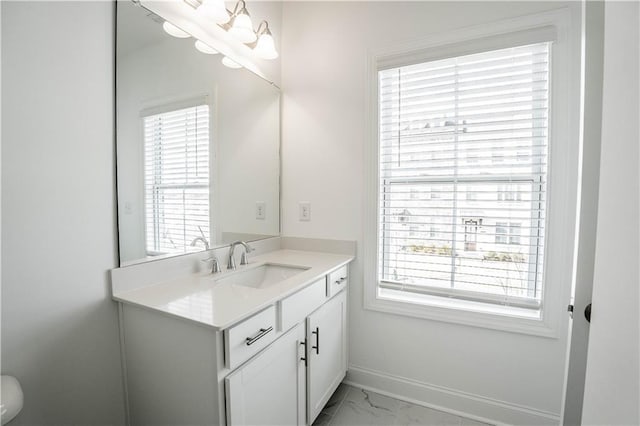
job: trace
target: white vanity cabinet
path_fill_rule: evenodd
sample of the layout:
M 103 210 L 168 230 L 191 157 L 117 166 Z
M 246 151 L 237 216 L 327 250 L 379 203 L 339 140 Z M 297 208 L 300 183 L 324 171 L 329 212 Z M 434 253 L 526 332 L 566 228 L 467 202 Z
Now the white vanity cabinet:
M 300 291 L 284 299 L 279 303 L 283 330 L 294 327 L 257 356 L 226 378 L 227 418 L 229 425 L 311 425 L 346 374 L 346 314 L 347 292 L 342 290 L 346 288 L 346 279 L 342 280 L 340 289 L 331 292 L 332 274 L 328 274 L 325 278 L 317 281 Z M 346 277 L 346 267 L 342 267 L 339 273 Z
M 140 303 L 120 303 L 120 315 L 129 421 L 130 425 L 164 425 L 187 424 L 223 425 L 308 425 L 312 423 L 346 374 L 346 340 L 347 266 L 343 264 L 314 272 L 315 280 L 296 291 L 274 299 L 265 307 L 247 317 L 217 329 L 197 321 L 181 319 Z M 210 301 L 215 309 L 225 309 L 226 300 L 196 299 L 203 293 L 201 287 L 195 296 L 182 296 L 170 307 L 177 309 L 189 308 L 205 313 Z M 170 294 L 165 285 L 161 291 L 148 288 L 139 291 L 144 297 Z M 259 295 L 256 291 L 230 287 L 229 291 L 244 295 Z M 168 288 L 176 293 L 180 287 Z

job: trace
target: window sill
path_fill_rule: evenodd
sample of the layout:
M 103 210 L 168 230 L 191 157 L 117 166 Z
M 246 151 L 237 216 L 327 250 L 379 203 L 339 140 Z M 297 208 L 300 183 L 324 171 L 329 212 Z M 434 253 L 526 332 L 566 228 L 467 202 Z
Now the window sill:
M 404 292 L 388 289 L 379 289 L 375 299 L 364 302 L 366 309 L 395 314 L 484 328 L 538 336 L 550 338 L 557 338 L 556 330 L 544 321 L 541 317 L 541 312 L 537 310 L 510 307 L 486 303 L 419 294 L 409 294 Z

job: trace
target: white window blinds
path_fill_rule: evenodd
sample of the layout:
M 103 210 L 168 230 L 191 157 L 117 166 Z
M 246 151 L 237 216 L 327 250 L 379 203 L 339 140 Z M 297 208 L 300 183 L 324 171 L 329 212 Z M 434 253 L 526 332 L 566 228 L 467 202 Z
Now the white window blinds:
M 146 248 L 149 255 L 184 252 L 189 244 L 197 237 L 203 236 L 210 242 L 210 222 L 209 215 L 210 205 L 209 166 L 209 105 L 200 105 L 143 117 L 145 168 L 144 174 L 146 237 Z
M 409 293 L 423 293 L 537 309 L 541 305 L 545 230 L 549 83 L 549 43 L 545 42 L 406 66 L 379 71 L 379 236 L 378 251 L 380 288 Z

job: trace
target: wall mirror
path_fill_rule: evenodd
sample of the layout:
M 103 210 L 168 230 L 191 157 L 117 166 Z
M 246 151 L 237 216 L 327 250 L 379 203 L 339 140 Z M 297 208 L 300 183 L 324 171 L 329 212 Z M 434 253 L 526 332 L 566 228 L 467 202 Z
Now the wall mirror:
M 280 91 L 275 85 L 245 69 L 231 69 L 222 64 L 220 55 L 205 54 L 194 48 L 194 38 L 174 38 L 162 30 L 163 20 L 138 4 L 119 0 L 117 8 L 116 80 L 117 173 L 120 265 L 192 252 L 227 244 L 238 239 L 250 241 L 279 235 L 280 113 Z

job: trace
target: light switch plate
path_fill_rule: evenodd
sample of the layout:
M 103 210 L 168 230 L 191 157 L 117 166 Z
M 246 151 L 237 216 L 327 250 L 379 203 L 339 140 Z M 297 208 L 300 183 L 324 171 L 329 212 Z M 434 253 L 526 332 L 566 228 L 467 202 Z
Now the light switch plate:
M 266 203 L 262 201 L 257 201 L 256 204 L 256 219 L 263 220 L 265 219 L 266 213 Z
M 310 221 L 310 217 L 311 213 L 310 208 L 310 202 L 299 202 L 299 220 L 302 221 Z

